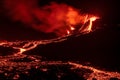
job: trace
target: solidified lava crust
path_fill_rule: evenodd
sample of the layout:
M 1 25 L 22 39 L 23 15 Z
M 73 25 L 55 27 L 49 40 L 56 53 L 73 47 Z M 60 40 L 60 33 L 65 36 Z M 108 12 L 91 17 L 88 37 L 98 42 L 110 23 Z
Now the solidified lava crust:
M 120 74 L 116 72 L 110 72 L 99 70 L 89 66 L 85 66 L 74 62 L 70 62 L 54 61 L 47 61 L 41 60 L 41 57 L 35 56 L 21 55 L 17 56 L 11 55 L 10 56 L 6 56 L 2 57 L 1 55 L 0 60 L 0 80 L 10 80 L 14 79 L 21 80 L 115 80 L 113 79 L 118 80 L 120 79 Z

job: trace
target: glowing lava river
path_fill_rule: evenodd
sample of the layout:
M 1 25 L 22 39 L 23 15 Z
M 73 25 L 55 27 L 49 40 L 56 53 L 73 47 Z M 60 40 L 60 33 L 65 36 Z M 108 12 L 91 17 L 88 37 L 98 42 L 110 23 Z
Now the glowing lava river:
M 56 61 L 44 60 L 42 59 L 43 57 L 36 55 L 29 55 L 24 53 L 26 52 L 36 48 L 37 46 L 50 44 L 52 43 L 56 43 L 63 42 L 75 35 L 69 35 L 67 36 L 61 37 L 49 40 L 33 41 L 20 41 L 12 42 L 2 41 L 0 44 L 0 49 L 2 54 L 3 52 L 3 56 L 1 53 L 0 60 L 0 79 L 3 80 L 10 79 L 29 80 L 119 80 L 120 78 L 120 73 L 116 72 L 112 72 L 103 70 L 100 70 L 90 66 L 82 65 L 83 64 L 76 62 L 78 61 Z M 76 36 L 78 36 L 82 35 L 80 34 Z
M 66 60 L 68 61 L 58 60 L 47 60 L 42 58 L 44 58 L 41 54 L 37 53 L 37 51 L 41 51 L 42 49 L 37 48 L 44 45 L 45 46 L 51 44 L 57 44 L 61 42 L 65 42 L 66 41 L 74 38 L 79 36 L 80 38 L 81 36 L 82 35 L 88 33 L 92 31 L 92 22 L 96 20 L 98 18 L 94 16 L 88 18 L 87 14 L 86 16 L 85 23 L 81 28 L 79 28 L 76 32 L 74 27 L 70 26 L 70 28 L 71 29 L 67 30 L 67 35 L 60 37 L 52 39 L 47 40 L 31 41 L 16 41 L 12 42 L 8 41 L 1 41 L 0 44 L 0 80 L 10 80 L 14 79 L 21 80 L 119 80 L 120 78 L 120 73 L 116 72 L 113 72 L 104 70 L 100 70 L 89 65 L 90 66 L 82 64 L 78 61 L 72 61 Z M 34 54 L 35 53 L 39 54 L 39 55 Z M 59 44 L 58 46 L 60 46 Z M 54 54 L 54 50 L 53 53 Z M 30 53 L 34 53 L 32 54 Z M 51 52 L 50 54 L 52 54 Z M 52 56 L 54 57 L 54 55 Z
M 0 0 L 0 27 L 2 27 L 0 30 L 0 67 L 0 80 L 120 80 L 120 72 L 119 60 L 120 58 L 116 55 L 119 55 L 118 50 L 118 45 L 120 41 L 117 37 L 118 32 L 119 33 L 118 29 L 114 31 L 113 30 L 107 30 L 99 33 L 99 29 L 97 33 L 98 26 L 93 25 L 95 20 L 103 18 L 97 15 L 91 13 L 99 13 L 94 11 L 94 9 L 97 11 L 97 7 L 91 9 L 89 15 L 89 8 L 87 11 L 87 7 L 80 9 L 76 7 L 82 4 L 76 5 L 75 1 L 73 6 L 77 5 L 74 9 L 72 6 L 60 2 L 61 3 L 51 2 L 48 4 L 43 4 L 50 1 L 48 0 L 6 0 Z M 107 8 L 102 5 L 103 9 L 101 9 L 101 14 L 105 14 Z M 102 26 L 110 25 L 105 23 L 104 25 L 104 19 Z M 22 41 L 20 38 L 24 37 L 26 41 Z M 65 0 L 65 2 L 72 3 L 71 1 Z M 10 41 L 6 39 L 10 39 L 9 38 L 16 41 Z M 37 40 L 35 39 L 34 35 L 36 36 Z M 109 8 L 108 11 L 112 11 Z M 30 40 L 27 38 L 29 36 Z M 111 16 L 110 17 L 113 23 Z M 20 40 L 17 40 L 18 37 Z M 94 1 L 95 5 L 98 5 L 95 3 Z M 51 38 L 49 38 L 49 34 Z M 106 15 L 109 16 L 109 14 Z M 40 2 L 39 1 L 44 1 Z

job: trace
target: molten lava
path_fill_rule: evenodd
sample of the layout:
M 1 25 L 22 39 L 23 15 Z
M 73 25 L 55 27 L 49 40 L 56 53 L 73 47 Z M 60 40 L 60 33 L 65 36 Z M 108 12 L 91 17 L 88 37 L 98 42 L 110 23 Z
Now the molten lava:
M 96 17 L 92 17 L 91 16 L 90 21 L 88 28 L 88 31 L 91 31 L 92 30 L 92 26 L 93 22 L 94 21 L 98 18 Z
M 88 33 L 92 31 L 93 22 L 97 19 L 99 19 L 99 18 L 95 16 L 89 17 L 87 16 L 85 20 L 85 25 L 83 25 L 80 29 L 79 28 L 80 32 Z M 87 24 L 87 25 L 86 26 L 86 24 Z
M 70 27 L 71 30 L 75 30 L 75 28 L 71 26 Z
M 42 32 L 49 33 L 53 32 L 54 33 L 59 34 L 58 36 L 62 35 L 66 35 L 64 36 L 55 38 L 55 39 L 46 40 L 34 41 L 20 41 L 12 42 L 2 41 L 0 42 L 0 46 L 3 46 L 4 48 L 9 47 L 17 51 L 13 54 L 15 55 L 0 56 L 0 76 L 4 76 L 4 75 L 10 78 L 17 79 L 19 79 L 22 74 L 25 73 L 24 77 L 29 76 L 31 80 L 31 76 L 33 75 L 33 72 L 38 75 L 40 69 L 40 73 L 41 75 L 42 73 L 45 75 L 42 71 L 46 72 L 47 76 L 45 76 L 45 78 L 47 77 L 49 72 L 50 72 L 51 75 L 51 71 L 55 72 L 55 76 L 62 76 L 66 75 L 67 70 L 68 72 L 68 73 L 72 71 L 77 74 L 81 75 L 86 78 L 84 79 L 90 80 L 94 80 L 92 79 L 99 80 L 107 80 L 113 77 L 120 79 L 120 73 L 116 72 L 111 72 L 99 70 L 95 68 L 88 66 L 84 66 L 84 65 L 73 62 L 66 62 L 52 61 L 54 62 L 48 61 L 41 61 L 36 54 L 37 57 L 25 54 L 23 53 L 29 51 L 36 48 L 37 46 L 44 45 L 51 43 L 56 43 L 69 39 L 69 37 L 74 36 L 73 34 L 76 32 L 79 34 L 91 32 L 92 30 L 93 22 L 99 18 L 95 16 L 90 14 L 82 14 L 82 12 L 77 9 L 74 8 L 65 4 L 52 3 L 49 5 L 44 6 L 42 7 L 38 6 L 37 1 L 39 0 L 3 0 L 5 9 L 7 9 L 4 11 L 7 11 L 6 15 L 9 16 L 12 21 L 18 22 L 18 21 L 26 25 L 26 26 Z M 34 68 L 38 68 L 37 72 Z M 32 75 L 28 75 L 31 73 L 29 72 L 32 72 Z M 28 71 L 32 69 L 33 69 L 33 71 Z M 52 71 L 54 70 L 59 70 L 57 71 Z M 62 65 L 63 67 L 63 71 L 62 70 Z M 14 77 L 13 74 L 16 74 Z M 52 64 L 53 66 L 52 68 L 51 66 Z M 49 80 L 53 80 L 55 79 L 51 79 Z M 65 73 L 62 73 L 64 72 L 65 70 Z M 66 67 L 63 66 L 68 66 Z M 43 79 L 46 80 L 48 79 Z
M 68 29 L 67 32 L 68 36 L 70 33 L 70 31 Z

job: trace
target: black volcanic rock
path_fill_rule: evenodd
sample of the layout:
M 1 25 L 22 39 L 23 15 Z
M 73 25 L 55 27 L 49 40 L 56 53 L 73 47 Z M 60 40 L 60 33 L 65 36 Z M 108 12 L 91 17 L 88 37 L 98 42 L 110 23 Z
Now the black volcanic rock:
M 9 56 L 1 56 L 0 59 L 0 79 L 3 80 L 14 80 L 12 79 L 19 80 L 88 80 L 86 79 L 93 80 L 110 80 L 108 79 L 115 80 L 120 79 L 120 73 L 115 72 L 111 72 L 99 70 L 89 66 L 85 66 L 79 63 L 70 62 L 54 61 L 41 61 L 41 59 L 36 56 L 21 55 L 17 56 L 11 55 Z M 23 61 L 18 62 L 14 61 L 17 60 L 22 59 L 23 57 Z M 32 60 L 34 59 L 29 57 L 33 57 L 37 59 L 36 60 Z M 27 59 L 32 61 L 26 62 Z M 24 59 L 25 57 L 26 59 L 26 60 Z
M 117 78 L 110 78 L 110 80 L 120 80 Z
M 99 30 L 96 31 L 88 34 L 77 36 L 73 35 L 68 37 L 67 40 L 60 42 L 56 43 L 44 44 L 40 45 L 33 49 L 24 53 L 24 54 L 33 55 L 39 55 L 45 57 L 49 60 L 63 60 L 80 61 L 84 63 L 85 62 L 89 62 L 93 64 L 95 66 L 104 67 L 102 68 L 107 68 L 109 70 L 113 70 L 120 71 L 120 64 L 119 66 L 118 62 L 120 59 L 119 55 L 120 49 L 119 51 L 120 39 L 119 37 L 120 33 L 120 29 L 114 28 L 108 28 Z
M 14 49 L 12 47 L 0 46 L 0 56 L 4 56 L 11 55 L 18 52 L 20 50 Z

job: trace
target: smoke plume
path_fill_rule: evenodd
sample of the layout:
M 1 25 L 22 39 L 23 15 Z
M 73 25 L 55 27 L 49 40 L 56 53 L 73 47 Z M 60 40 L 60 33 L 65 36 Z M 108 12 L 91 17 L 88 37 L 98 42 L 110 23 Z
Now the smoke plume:
M 80 11 L 65 4 L 60 4 L 53 2 L 52 2 L 48 5 L 42 6 L 41 8 L 38 4 L 38 1 L 36 0 L 4 0 L 4 6 L 7 11 L 7 17 L 8 15 L 11 19 L 11 20 L 15 22 L 18 21 L 34 29 L 42 32 L 49 33 L 53 32 L 59 34 L 65 34 L 70 28 L 70 26 L 76 27 L 74 26 L 78 24 L 83 24 L 85 20 L 85 18 L 86 16 L 80 13 Z

